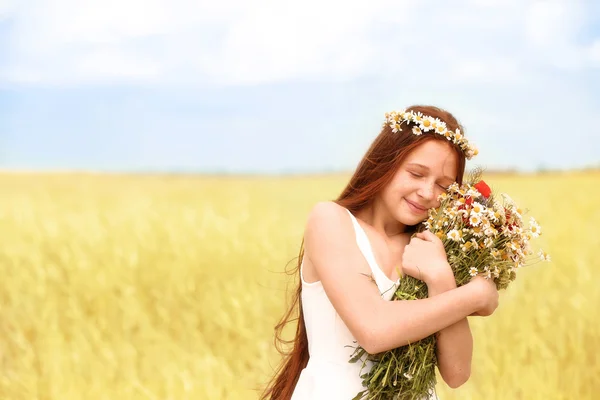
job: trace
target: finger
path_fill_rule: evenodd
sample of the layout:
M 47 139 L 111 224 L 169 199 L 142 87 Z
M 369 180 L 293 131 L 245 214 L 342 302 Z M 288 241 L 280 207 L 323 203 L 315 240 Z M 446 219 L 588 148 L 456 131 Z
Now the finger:
M 425 240 L 426 236 L 424 232 L 427 232 L 425 231 L 421 232 L 416 233 L 415 237 L 420 239 Z
M 429 230 L 425 230 L 417 234 L 417 237 L 423 240 L 431 242 L 438 240 L 437 236 L 430 231 Z

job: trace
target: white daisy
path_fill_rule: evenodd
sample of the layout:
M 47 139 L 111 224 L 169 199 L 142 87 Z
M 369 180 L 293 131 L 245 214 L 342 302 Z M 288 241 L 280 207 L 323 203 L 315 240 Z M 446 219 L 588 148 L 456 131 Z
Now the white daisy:
M 477 214 L 475 214 L 470 216 L 469 221 L 472 226 L 476 226 L 480 225 L 482 221 L 479 215 Z
M 454 142 L 458 144 L 461 142 L 462 142 L 463 137 L 459 130 L 457 128 L 457 130 L 454 134 Z
M 472 205 L 471 213 L 473 214 L 480 215 L 487 211 L 486 210 L 485 206 L 484 206 L 478 202 L 474 202 Z
M 494 237 L 496 236 L 498 232 L 495 228 L 491 226 L 487 226 L 484 230 L 484 234 L 489 237 Z
M 529 231 L 534 238 L 536 238 L 540 236 L 541 232 L 541 228 L 534 218 L 532 217 L 530 220 L 530 227 Z
M 541 261 L 547 261 L 547 262 L 551 261 L 551 256 L 547 253 L 540 249 L 538 253 L 539 256 Z
M 424 117 L 421 122 L 419 127 L 425 132 L 427 132 L 433 129 L 434 120 L 432 117 L 426 116 L 428 117 Z
M 452 229 L 454 230 L 449 231 L 447 235 L 448 238 L 452 240 L 457 242 L 461 242 L 463 241 L 462 234 L 461 232 L 455 229 Z
M 481 195 L 477 190 L 473 188 L 469 188 L 467 192 L 467 195 L 473 198 L 477 198 L 478 197 Z
M 488 266 L 487 265 L 484 269 L 484 275 L 486 279 L 491 279 L 492 275 L 492 273 Z
M 445 215 L 449 218 L 453 219 L 458 215 L 458 211 L 455 209 L 447 209 L 445 210 L 444 211 L 444 215 Z

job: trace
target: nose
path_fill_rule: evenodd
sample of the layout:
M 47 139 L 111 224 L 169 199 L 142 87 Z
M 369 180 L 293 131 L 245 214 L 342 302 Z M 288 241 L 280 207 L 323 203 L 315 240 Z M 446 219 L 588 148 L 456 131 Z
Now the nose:
M 424 182 L 419 188 L 417 192 L 418 195 L 425 200 L 430 201 L 432 201 L 434 197 L 434 183 Z

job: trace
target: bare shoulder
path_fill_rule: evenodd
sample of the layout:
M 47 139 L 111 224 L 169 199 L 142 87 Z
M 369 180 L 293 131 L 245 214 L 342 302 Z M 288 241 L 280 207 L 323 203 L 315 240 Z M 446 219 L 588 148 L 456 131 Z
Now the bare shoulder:
M 305 228 L 304 236 L 305 240 L 305 246 L 310 252 L 311 243 L 327 241 L 331 243 L 332 240 L 340 240 L 343 242 L 350 237 L 350 233 L 352 230 L 352 223 L 347 209 L 332 201 L 323 201 L 315 204 L 311 210 L 308 216 Z
M 308 260 L 308 270 L 314 268 L 322 279 L 324 270 L 341 272 L 340 268 L 344 268 L 347 273 L 349 265 L 358 265 L 358 269 L 363 269 L 362 261 L 358 255 L 353 230 L 352 221 L 347 209 L 333 202 L 317 202 L 313 207 L 308 216 L 304 234 L 304 244 L 305 254 Z
M 320 228 L 333 228 L 340 227 L 340 223 L 342 223 L 349 218 L 348 211 L 343 207 L 332 201 L 323 201 L 315 204 L 311 210 L 308 216 L 306 227 L 307 230 L 313 231 Z

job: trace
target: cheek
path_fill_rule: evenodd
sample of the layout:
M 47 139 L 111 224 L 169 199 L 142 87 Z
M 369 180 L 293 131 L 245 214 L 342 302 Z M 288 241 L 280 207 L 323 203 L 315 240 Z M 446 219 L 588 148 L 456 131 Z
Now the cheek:
M 392 181 L 392 184 L 385 189 L 382 193 L 382 199 L 388 208 L 395 208 L 401 203 L 402 199 L 405 195 L 405 191 L 402 186 L 394 185 Z

